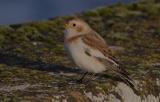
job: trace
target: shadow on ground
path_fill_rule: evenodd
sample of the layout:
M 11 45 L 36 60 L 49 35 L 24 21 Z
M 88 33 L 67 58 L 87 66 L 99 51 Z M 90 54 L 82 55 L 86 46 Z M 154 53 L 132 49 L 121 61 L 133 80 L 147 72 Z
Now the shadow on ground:
M 48 63 L 40 61 L 34 61 L 28 58 L 26 58 L 22 56 L 16 56 L 18 55 L 0 53 L 0 64 L 5 64 L 9 66 L 23 68 L 37 70 L 50 72 L 59 73 L 63 72 L 64 73 L 68 73 L 83 74 L 81 70 L 69 67 L 63 66 L 64 65 L 59 65 L 51 63 Z M 98 74 L 94 75 L 97 76 L 98 80 L 102 80 L 106 79 L 105 80 L 107 79 L 105 78 L 119 81 L 123 81 L 121 79 L 111 75 L 112 74 L 104 74 L 108 72 L 106 72 Z M 91 73 L 92 76 L 92 74 L 91 72 L 89 75 L 89 77 Z
M 61 72 L 66 73 L 72 72 L 77 73 L 81 72 L 80 71 L 80 70 L 74 68 L 66 67 L 62 65 L 58 65 L 53 63 L 47 63 L 40 61 L 34 61 L 28 58 L 22 57 L 24 56 L 19 56 L 11 54 L 8 54 L 0 53 L 0 64 L 5 64 L 11 66 L 13 66 L 27 68 L 36 70 L 45 71 L 59 73 Z

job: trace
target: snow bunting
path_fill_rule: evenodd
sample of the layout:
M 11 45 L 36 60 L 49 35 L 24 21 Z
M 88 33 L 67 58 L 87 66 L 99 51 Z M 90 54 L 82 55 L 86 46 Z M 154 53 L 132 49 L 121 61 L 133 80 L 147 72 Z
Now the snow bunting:
M 116 60 L 113 56 L 111 56 L 109 49 L 104 39 L 96 32 L 85 22 L 83 20 L 77 19 L 73 19 L 66 23 L 65 28 L 65 42 L 64 40 L 65 47 L 68 53 L 68 54 L 74 63 L 81 69 L 87 72 L 94 73 L 100 73 L 104 71 L 111 71 L 113 72 L 121 78 L 129 85 L 133 87 L 134 87 L 134 83 L 130 77 L 129 77 L 127 72 L 122 68 L 121 68 Z M 82 78 L 83 79 L 86 74 L 86 72 Z

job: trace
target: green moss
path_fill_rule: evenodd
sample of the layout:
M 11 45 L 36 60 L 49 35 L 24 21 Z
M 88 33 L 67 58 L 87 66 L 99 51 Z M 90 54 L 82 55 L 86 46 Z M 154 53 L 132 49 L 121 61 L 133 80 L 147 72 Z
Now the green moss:
M 113 8 L 100 8 L 96 10 L 98 11 L 96 12 L 98 12 L 100 16 L 105 17 L 111 17 L 115 15 L 115 14 L 112 9 Z

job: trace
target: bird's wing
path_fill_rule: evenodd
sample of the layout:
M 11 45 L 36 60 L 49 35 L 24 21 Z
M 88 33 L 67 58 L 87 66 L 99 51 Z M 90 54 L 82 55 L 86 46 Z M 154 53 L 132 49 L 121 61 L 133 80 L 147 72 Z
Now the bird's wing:
M 102 63 L 107 66 L 109 66 L 106 68 L 110 68 L 109 70 L 117 72 L 121 72 L 127 74 L 128 74 L 124 69 L 120 67 L 118 60 L 113 56 L 112 56 L 109 48 L 103 38 L 95 32 L 91 32 L 93 33 L 86 34 L 86 35 L 82 37 L 82 41 L 88 46 L 90 47 L 88 48 L 86 48 L 85 51 L 86 54 L 95 58 Z M 102 55 L 104 56 L 101 56 Z
M 118 63 L 117 63 L 113 60 L 103 55 L 104 54 L 99 51 L 100 50 L 92 49 L 89 47 L 85 47 L 84 49 L 84 53 L 88 56 L 89 56 L 95 59 L 106 66 L 106 70 L 109 70 L 115 72 L 121 72 L 122 69 L 118 69 L 120 68 Z
M 82 40 L 85 44 L 89 46 L 89 48 L 87 48 L 86 47 L 85 52 L 88 56 L 93 57 L 99 61 L 100 62 L 104 64 L 108 69 L 109 70 L 114 72 L 119 76 L 121 76 L 119 77 L 123 79 L 126 84 L 130 85 L 133 89 L 137 90 L 135 82 L 128 76 L 128 72 L 120 66 L 118 62 L 115 57 L 112 56 L 108 47 L 103 38 L 95 32 L 94 32 L 90 34 L 86 34 L 86 35 L 82 37 Z M 100 55 L 104 54 L 103 55 L 103 56 Z M 104 56 L 106 57 L 103 57 Z
M 94 48 L 92 49 L 97 50 L 101 53 L 108 59 L 112 60 L 116 63 L 118 64 L 119 63 L 117 59 L 112 55 L 111 54 L 110 50 L 104 39 L 99 35 L 95 32 L 90 32 L 92 33 L 86 34 L 86 35 L 82 37 L 82 41 L 91 48 Z

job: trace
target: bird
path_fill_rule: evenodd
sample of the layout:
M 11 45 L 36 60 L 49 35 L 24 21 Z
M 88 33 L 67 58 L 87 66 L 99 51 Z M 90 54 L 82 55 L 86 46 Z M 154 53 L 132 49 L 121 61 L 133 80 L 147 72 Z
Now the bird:
M 122 79 L 125 83 L 133 88 L 136 87 L 135 82 L 129 77 L 129 73 L 123 68 L 120 65 L 118 61 L 111 53 L 108 45 L 104 39 L 93 29 L 83 20 L 78 18 L 75 18 L 70 20 L 65 23 L 64 40 L 64 45 L 67 53 L 72 61 L 82 70 L 86 72 L 82 77 L 80 80 L 82 81 L 89 71 L 89 73 L 101 73 L 105 71 L 110 71 L 114 73 Z

